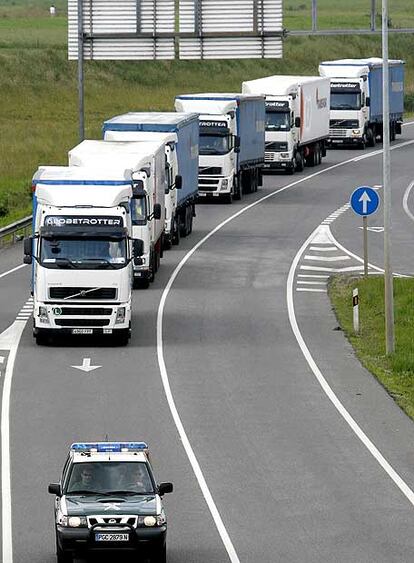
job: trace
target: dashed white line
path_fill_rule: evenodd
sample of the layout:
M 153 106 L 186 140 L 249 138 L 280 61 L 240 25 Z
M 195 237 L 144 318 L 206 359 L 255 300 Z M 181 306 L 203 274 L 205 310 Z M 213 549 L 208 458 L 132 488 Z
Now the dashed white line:
M 298 274 L 298 278 L 312 278 L 325 279 L 329 279 L 330 276 L 329 275 L 307 274 Z
M 303 288 L 297 287 L 296 290 L 297 292 L 301 292 L 318 293 L 327 293 L 327 289 L 309 288 Z
M 347 255 L 339 256 L 321 256 L 309 255 L 305 255 L 303 259 L 307 260 L 325 262 L 337 262 L 345 260 L 349 260 L 351 258 Z
M 341 268 L 335 268 L 323 267 L 311 266 L 301 265 L 299 270 L 311 271 L 330 272 L 339 273 L 357 271 L 362 271 L 364 267 L 365 266 L 353 266 Z
M 310 245 L 309 250 L 315 251 L 328 252 L 332 251 L 336 251 L 338 250 L 336 246 L 328 246 L 330 247 L 324 246 L 311 246 Z
M 311 281 L 297 280 L 297 284 L 306 285 L 321 285 L 326 286 L 326 282 L 318 281 Z

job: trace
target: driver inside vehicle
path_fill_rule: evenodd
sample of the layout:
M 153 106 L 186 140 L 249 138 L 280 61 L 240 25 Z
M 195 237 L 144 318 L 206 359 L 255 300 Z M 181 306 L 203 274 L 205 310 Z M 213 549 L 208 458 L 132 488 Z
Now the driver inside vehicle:
M 132 467 L 129 469 L 128 473 L 125 478 L 125 481 L 123 486 L 126 490 L 141 493 L 152 492 L 152 486 L 151 481 L 149 477 L 148 472 L 144 464 L 138 463 L 134 463 Z

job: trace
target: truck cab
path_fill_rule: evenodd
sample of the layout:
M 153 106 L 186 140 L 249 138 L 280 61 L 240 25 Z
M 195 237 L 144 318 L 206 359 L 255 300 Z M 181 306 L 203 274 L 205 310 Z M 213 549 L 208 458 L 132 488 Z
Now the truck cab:
M 32 292 L 34 299 L 33 333 L 38 344 L 44 343 L 48 337 L 56 335 L 96 335 L 106 337 L 111 336 L 126 344 L 131 333 L 131 315 L 133 246 L 131 242 L 132 229 L 130 209 L 132 194 L 132 181 L 127 171 L 116 173 L 93 169 L 73 169 L 66 167 L 41 167 L 33 178 L 33 236 L 25 240 L 25 263 L 32 263 Z
M 298 142 L 298 132 L 295 126 L 295 102 L 296 96 L 266 96 L 265 106 L 266 110 L 265 135 L 265 163 L 264 168 L 280 167 L 286 169 L 293 167 L 295 148 Z
M 201 114 L 199 117 L 200 135 L 199 140 L 199 196 L 211 195 L 230 194 L 233 189 L 233 179 L 235 175 L 235 164 L 237 145 L 236 134 L 235 113 L 232 111 L 226 114 Z

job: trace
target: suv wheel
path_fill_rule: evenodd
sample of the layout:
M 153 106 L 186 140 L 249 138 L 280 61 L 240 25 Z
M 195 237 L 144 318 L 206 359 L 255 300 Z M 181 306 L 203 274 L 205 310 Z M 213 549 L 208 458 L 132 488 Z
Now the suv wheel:
M 167 560 L 166 555 L 166 545 L 165 545 L 153 552 L 152 557 L 151 555 L 150 563 L 166 563 Z
M 58 547 L 57 549 L 57 563 L 73 563 L 73 558 L 71 554 L 66 553 L 60 549 Z

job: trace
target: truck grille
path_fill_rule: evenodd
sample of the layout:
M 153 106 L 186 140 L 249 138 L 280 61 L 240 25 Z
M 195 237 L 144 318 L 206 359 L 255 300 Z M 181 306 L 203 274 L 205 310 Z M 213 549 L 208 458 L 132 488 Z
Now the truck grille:
M 330 129 L 354 129 L 359 128 L 359 124 L 358 120 L 330 120 Z
M 110 319 L 83 319 L 85 318 L 78 319 L 74 319 L 70 318 L 66 319 L 59 318 L 54 320 L 57 326 L 68 327 L 99 327 L 108 326 L 110 322 Z
M 221 175 L 222 173 L 222 168 L 220 167 L 199 167 L 199 175 Z
M 347 136 L 347 129 L 330 129 L 329 132 L 329 136 L 331 137 L 342 138 Z
M 75 295 L 77 296 L 72 299 L 81 300 L 95 300 L 97 299 L 104 300 L 116 299 L 116 288 L 96 288 L 98 289 L 83 287 L 51 287 L 49 290 L 49 295 L 51 299 L 62 299 L 69 298 Z
M 285 142 L 270 142 L 265 144 L 265 150 L 269 151 L 280 152 L 284 152 L 288 151 L 288 144 Z
M 265 162 L 272 162 L 276 160 L 276 153 L 274 152 L 265 152 Z
M 113 310 L 110 308 L 89 308 L 81 307 L 77 308 L 63 307 L 61 309 L 61 315 L 68 316 L 73 316 L 77 315 L 88 316 L 88 315 L 95 316 L 110 316 Z

